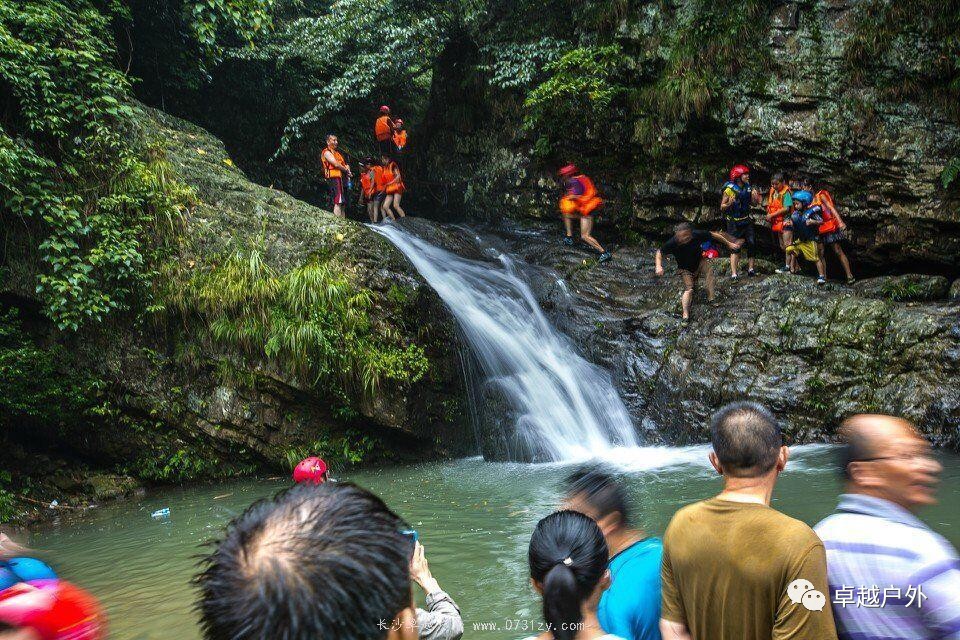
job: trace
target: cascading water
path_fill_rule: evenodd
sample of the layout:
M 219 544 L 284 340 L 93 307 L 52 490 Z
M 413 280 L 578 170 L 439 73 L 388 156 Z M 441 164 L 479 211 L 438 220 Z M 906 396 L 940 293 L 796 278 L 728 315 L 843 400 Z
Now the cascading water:
M 529 286 L 512 272 L 509 258 L 500 255 L 501 266 L 463 258 L 418 238 L 395 224 L 372 227 L 386 237 L 404 254 L 444 301 L 458 321 L 488 381 L 495 384 L 517 414 L 516 433 L 526 441 L 528 450 L 538 452 L 555 461 L 617 456 L 612 452 L 638 446 L 633 424 L 607 373 L 579 356 L 570 341 L 550 324 L 537 303 Z

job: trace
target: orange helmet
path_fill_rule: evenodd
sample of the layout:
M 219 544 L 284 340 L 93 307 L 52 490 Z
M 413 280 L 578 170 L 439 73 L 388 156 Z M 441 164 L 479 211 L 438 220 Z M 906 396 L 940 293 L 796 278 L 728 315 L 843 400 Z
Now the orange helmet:
M 745 174 L 750 173 L 750 170 L 748 166 L 741 164 L 736 164 L 730 171 L 729 178 L 732 182 L 736 180 Z
M 571 164 L 567 164 L 559 169 L 558 174 L 563 177 L 571 176 L 577 173 L 577 169 L 575 165 Z

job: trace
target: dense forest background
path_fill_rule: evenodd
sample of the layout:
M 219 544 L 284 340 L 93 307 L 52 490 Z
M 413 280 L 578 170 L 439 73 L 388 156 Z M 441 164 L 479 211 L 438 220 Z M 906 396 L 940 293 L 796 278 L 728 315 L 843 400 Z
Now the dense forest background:
M 285 455 L 264 446 L 253 462 L 244 452 L 253 445 L 235 440 L 216 454 L 175 427 L 179 414 L 118 402 L 114 381 L 73 361 L 77 341 L 101 346 L 121 326 L 164 336 L 183 330 L 208 347 L 233 349 L 283 363 L 281 369 L 327 389 L 341 429 L 324 442 L 344 460 L 363 460 L 375 447 L 355 430 L 373 389 L 384 379 L 413 384 L 431 376 L 429 341 L 377 317 L 381 301 L 400 309 L 408 294 L 387 283 L 382 296 L 320 255 L 291 266 L 261 261 L 270 251 L 251 242 L 217 245 L 216 259 L 199 275 L 184 266 L 188 221 L 205 206 L 204 179 L 191 185 L 169 151 L 174 127 L 161 126 L 163 112 L 196 123 L 224 142 L 226 155 L 199 142 L 194 146 L 226 172 L 238 167 L 252 180 L 318 205 L 324 201 L 318 156 L 325 132 L 336 132 L 353 162 L 372 151 L 371 126 L 377 105 L 388 104 L 406 121 L 412 139 L 406 160 L 413 211 L 436 218 L 524 223 L 554 215 L 555 168 L 574 160 L 597 178 L 608 199 L 601 232 L 623 244 L 645 242 L 681 218 L 716 226 L 716 191 L 732 161 L 751 163 L 760 182 L 779 169 L 806 173 L 835 193 L 848 214 L 861 273 L 934 273 L 955 279 L 960 263 L 960 2 L 875 0 L 338 0 L 25 0 L 0 3 L 0 211 L 4 228 L 0 337 L 0 424 L 21 448 L 39 425 L 56 425 L 51 441 L 68 431 L 119 424 L 149 443 L 151 461 L 119 466 L 117 451 L 105 466 L 144 480 L 179 480 L 280 465 Z

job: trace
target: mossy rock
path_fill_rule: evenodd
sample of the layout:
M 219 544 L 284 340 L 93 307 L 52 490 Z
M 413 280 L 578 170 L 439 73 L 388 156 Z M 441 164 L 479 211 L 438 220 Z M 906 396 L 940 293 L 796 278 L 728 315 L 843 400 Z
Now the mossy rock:
M 886 299 L 897 301 L 908 301 L 915 302 L 941 300 L 945 298 L 950 290 L 950 282 L 943 276 L 935 276 L 920 274 L 905 274 L 898 276 L 886 276 L 864 280 L 855 284 L 854 289 L 860 296 Z

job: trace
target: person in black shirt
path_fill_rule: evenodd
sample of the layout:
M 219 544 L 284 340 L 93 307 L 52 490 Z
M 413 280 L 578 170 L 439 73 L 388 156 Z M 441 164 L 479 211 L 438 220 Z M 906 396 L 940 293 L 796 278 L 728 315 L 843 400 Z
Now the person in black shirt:
M 736 249 L 743 245 L 744 240 L 731 240 L 723 233 L 694 230 L 689 223 L 684 222 L 675 226 L 673 237 L 665 243 L 657 250 L 655 258 L 655 271 L 657 276 L 663 276 L 663 254 L 673 254 L 677 262 L 678 268 L 684 284 L 684 288 L 681 299 L 684 322 L 688 322 L 694 291 L 701 274 L 705 275 L 708 300 L 712 301 L 714 297 L 714 274 L 708 260 L 703 258 L 702 243 L 714 239 L 724 244 L 731 249 Z

